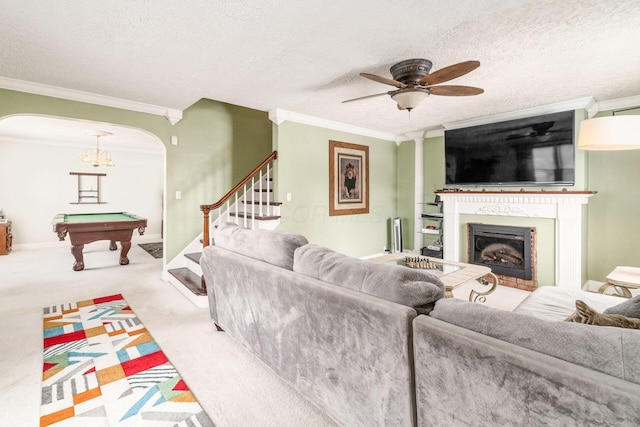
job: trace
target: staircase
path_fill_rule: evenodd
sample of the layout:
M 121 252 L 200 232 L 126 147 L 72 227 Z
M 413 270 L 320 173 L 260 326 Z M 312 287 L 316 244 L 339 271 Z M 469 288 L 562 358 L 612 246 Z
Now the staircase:
M 277 157 L 277 151 L 276 150 L 217 202 L 212 204 L 199 206 L 204 215 L 203 232 L 197 237 L 175 258 L 167 265 L 168 281 L 172 284 L 195 305 L 201 307 L 208 307 L 206 288 L 202 275 L 202 270 L 199 263 L 203 248 L 211 244 L 210 231 L 216 228 L 223 222 L 232 222 L 246 228 L 257 229 L 275 229 L 280 221 L 280 207 L 282 203 L 273 201 L 273 189 L 272 180 L 273 164 Z

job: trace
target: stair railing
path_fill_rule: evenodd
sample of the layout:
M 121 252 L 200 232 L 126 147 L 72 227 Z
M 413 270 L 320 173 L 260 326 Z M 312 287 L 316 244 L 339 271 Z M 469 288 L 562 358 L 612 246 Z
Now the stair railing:
M 256 208 L 255 193 L 258 192 L 258 215 L 262 217 L 266 210 L 266 215 L 270 215 L 272 207 L 268 196 L 263 201 L 263 193 L 270 194 L 271 190 L 270 178 L 271 174 L 271 162 L 277 159 L 277 151 L 273 151 L 270 155 L 255 168 L 218 201 L 212 204 L 205 205 L 201 205 L 200 209 L 203 213 L 204 217 L 203 230 L 203 247 L 210 245 L 210 212 L 225 206 L 226 208 L 227 222 L 230 218 L 230 211 L 234 209 L 235 213 L 236 223 L 240 213 L 238 209 L 239 204 L 243 199 L 245 204 L 250 203 L 251 207 L 251 228 L 255 228 L 256 214 Z M 248 221 L 246 208 L 243 217 L 243 226 L 247 229 Z M 256 190 L 255 177 L 258 176 L 258 187 Z M 263 191 L 263 183 L 266 177 L 266 189 Z M 251 195 L 250 202 L 247 198 L 247 193 Z M 249 188 L 246 187 L 250 180 Z M 231 203 L 232 198 L 235 201 Z M 220 210 L 219 213 L 218 218 L 220 218 Z

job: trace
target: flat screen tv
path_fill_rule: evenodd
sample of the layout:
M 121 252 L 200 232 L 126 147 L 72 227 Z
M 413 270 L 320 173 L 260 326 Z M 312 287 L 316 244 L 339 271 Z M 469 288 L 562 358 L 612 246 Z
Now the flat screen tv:
M 574 110 L 526 118 L 445 131 L 446 188 L 461 186 L 522 185 L 575 185 Z

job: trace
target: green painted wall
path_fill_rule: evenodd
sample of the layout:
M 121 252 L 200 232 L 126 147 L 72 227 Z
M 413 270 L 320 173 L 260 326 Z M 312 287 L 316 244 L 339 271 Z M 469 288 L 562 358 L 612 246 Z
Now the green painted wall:
M 280 230 L 302 233 L 312 243 L 322 245 L 351 256 L 364 256 L 382 252 L 383 247 L 390 245 L 389 227 L 391 219 L 397 215 L 397 147 L 394 142 L 285 121 L 273 132 L 274 146 L 278 151 L 277 176 L 275 181 L 276 199 L 283 202 Z M 333 140 L 369 146 L 370 214 L 329 216 L 329 140 Z M 286 201 L 286 194 L 291 192 L 291 201 Z
M 165 117 L 50 97 L 0 89 L 0 118 L 17 114 L 38 114 L 111 123 L 142 129 L 156 135 L 166 148 L 166 187 L 167 197 L 165 233 L 168 248 L 167 259 L 171 259 L 201 232 L 202 220 L 198 205 L 214 202 L 274 149 L 279 150 L 275 180 L 275 187 L 279 200 L 285 201 L 286 192 L 292 193 L 292 201 L 284 203 L 281 229 L 300 232 L 312 241 L 355 256 L 369 255 L 391 246 L 390 221 L 397 216 L 403 217 L 405 248 L 413 246 L 413 207 L 414 143 L 410 141 L 397 146 L 393 142 L 289 122 L 273 127 L 267 113 L 204 99 L 185 110 L 183 120 L 173 127 Z M 586 246 L 588 279 L 601 281 L 617 265 L 639 266 L 640 241 L 637 237 L 640 227 L 640 150 L 616 152 L 577 152 L 577 189 L 587 189 L 599 192 L 589 201 Z M 330 139 L 370 146 L 370 214 L 328 217 L 328 143 Z M 432 201 L 433 191 L 444 186 L 444 138 L 426 138 L 424 145 L 424 201 Z M 549 251 L 545 251 L 538 265 L 549 271 L 555 266 L 546 265 Z M 169 142 L 172 135 L 179 136 L 179 146 L 172 146 Z M 576 115 L 577 125 L 586 115 L 581 109 Z M 177 190 L 182 191 L 182 200 L 176 200 L 173 196 Z M 639 109 L 616 114 L 640 114 Z M 541 282 L 548 274 L 539 272 Z
M 184 111 L 183 119 L 175 125 L 173 133 L 179 135 L 179 146 L 167 146 L 167 220 L 174 232 L 172 242 L 173 256 L 185 247 L 202 231 L 203 218 L 199 205 L 215 203 L 271 153 L 271 124 L 267 113 L 210 100 L 202 99 Z M 176 200 L 173 196 L 178 189 L 182 192 L 182 200 Z
M 607 274 L 619 265 L 640 266 L 640 241 L 637 237 L 640 231 L 640 150 L 609 152 L 587 152 L 576 149 L 576 185 L 571 189 L 597 191 L 596 195 L 592 196 L 586 209 L 586 238 L 584 244 L 586 263 L 586 279 L 604 281 Z M 525 224 L 538 227 L 538 243 L 544 246 L 538 250 L 538 278 L 541 285 L 549 285 L 554 283 L 555 267 L 555 232 L 549 221 L 531 219 Z M 424 159 L 425 163 L 425 200 L 428 200 L 434 189 L 441 189 L 444 185 L 444 137 L 425 139 Z M 466 219 L 461 226 L 461 262 L 466 260 Z M 585 110 L 577 110 L 576 115 L 576 130 L 587 116 Z M 639 108 L 615 114 L 640 114 Z M 482 220 L 487 223 L 495 223 L 490 215 Z M 519 225 L 519 220 L 515 219 L 515 223 L 509 225 Z M 610 111 L 598 115 L 611 115 Z
M 185 111 L 183 120 L 173 127 L 166 118 L 155 115 L 44 96 L 0 89 L 0 118 L 10 115 L 23 114 L 37 114 L 110 123 L 142 129 L 156 135 L 166 148 L 166 223 L 164 227 L 164 234 L 167 245 L 167 260 L 171 260 L 202 231 L 202 215 L 198 208 L 200 204 L 214 202 L 270 153 L 272 144 L 271 137 L 271 124 L 266 113 L 209 100 L 201 100 Z M 169 139 L 173 135 L 179 136 L 179 145 L 172 146 Z M 183 191 L 181 200 L 175 200 L 175 190 Z
M 438 137 L 426 138 L 424 142 L 424 198 L 425 202 L 433 201 L 435 196 L 433 192 L 444 188 L 445 174 L 444 151 L 444 137 Z
M 588 151 L 588 188 L 598 193 L 590 198 L 588 208 L 588 240 L 587 255 L 588 259 L 587 272 L 589 279 L 605 282 L 605 277 L 617 266 L 640 266 L 640 150 L 627 150 L 623 151 Z M 640 108 L 616 113 L 616 115 L 629 114 L 640 115 Z M 611 111 L 598 114 L 598 116 L 610 116 Z
M 413 250 L 415 239 L 419 237 L 415 235 L 414 224 L 417 219 L 415 213 L 415 193 L 414 189 L 415 177 L 415 141 L 408 141 L 400 144 L 398 148 L 398 210 L 397 216 L 402 219 L 403 231 L 403 250 Z

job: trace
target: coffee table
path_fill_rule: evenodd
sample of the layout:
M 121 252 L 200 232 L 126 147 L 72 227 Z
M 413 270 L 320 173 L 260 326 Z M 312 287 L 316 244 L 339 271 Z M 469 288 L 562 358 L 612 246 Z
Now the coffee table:
M 452 290 L 470 281 L 480 279 L 480 283 L 490 287 L 485 291 L 480 291 L 472 290 L 469 296 L 469 301 L 474 302 L 486 302 L 486 296 L 494 292 L 499 282 L 499 280 L 489 267 L 478 265 L 440 259 L 430 257 L 416 256 L 410 253 L 392 253 L 368 259 L 375 262 L 390 263 L 407 266 L 412 265 L 416 268 L 433 273 L 442 281 L 445 286 L 445 296 L 449 298 L 453 297 Z M 490 276 L 492 283 L 485 279 L 485 276 Z

